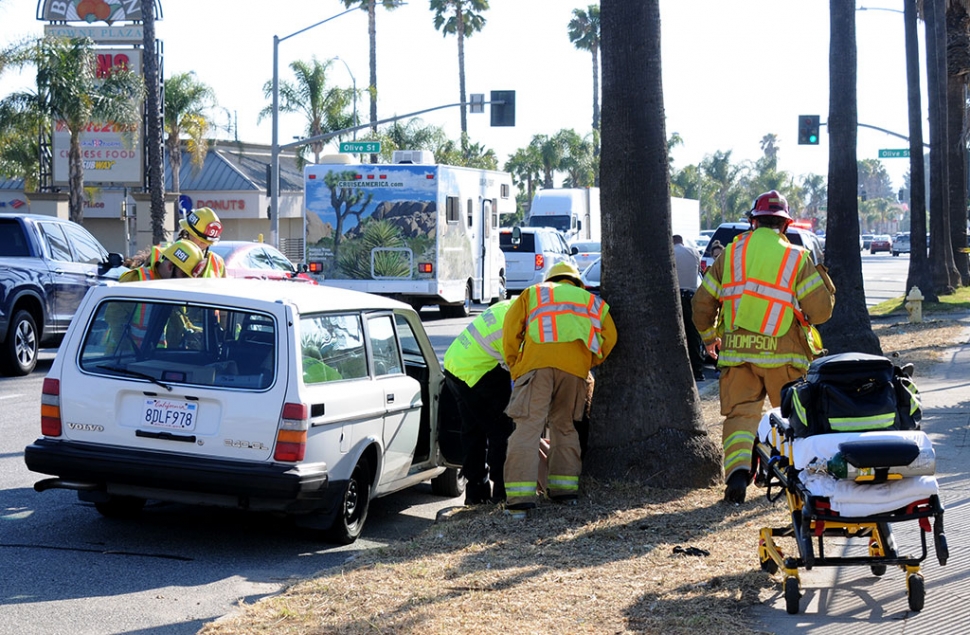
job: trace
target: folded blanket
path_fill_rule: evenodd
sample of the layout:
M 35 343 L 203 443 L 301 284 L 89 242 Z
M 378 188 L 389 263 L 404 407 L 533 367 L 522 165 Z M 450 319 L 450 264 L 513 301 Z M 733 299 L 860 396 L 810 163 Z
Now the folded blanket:
M 815 496 L 828 497 L 832 510 L 846 516 L 864 517 L 893 511 L 916 501 L 926 499 L 940 491 L 935 476 L 924 476 L 900 479 L 876 484 L 858 483 L 854 481 L 839 480 L 824 474 L 812 474 L 801 471 L 799 478 L 805 487 Z

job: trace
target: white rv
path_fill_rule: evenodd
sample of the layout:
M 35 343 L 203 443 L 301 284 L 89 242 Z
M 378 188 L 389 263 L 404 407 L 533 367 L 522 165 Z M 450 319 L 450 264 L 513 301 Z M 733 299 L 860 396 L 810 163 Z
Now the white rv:
M 503 172 L 435 164 L 432 153 L 425 151 L 396 151 L 393 164 L 354 163 L 350 155 L 333 155 L 305 168 L 304 226 L 306 241 L 306 265 L 320 284 L 390 296 L 419 308 L 424 305 L 438 305 L 450 316 L 468 315 L 472 302 L 488 303 L 505 297 L 505 260 L 499 244 L 500 215 L 516 211 L 511 176 Z

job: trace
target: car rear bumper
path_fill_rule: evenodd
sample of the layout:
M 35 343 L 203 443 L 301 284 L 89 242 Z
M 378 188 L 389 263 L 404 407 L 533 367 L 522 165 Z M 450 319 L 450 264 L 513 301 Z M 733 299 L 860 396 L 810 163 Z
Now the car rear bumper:
M 223 506 L 266 509 L 297 513 L 328 507 L 329 477 L 326 464 L 265 464 L 207 459 L 196 456 L 171 455 L 137 450 L 74 443 L 41 438 L 25 448 L 25 461 L 29 470 L 58 477 L 34 485 L 38 491 L 54 488 L 113 493 L 123 491 L 127 494 L 177 502 L 189 500 Z

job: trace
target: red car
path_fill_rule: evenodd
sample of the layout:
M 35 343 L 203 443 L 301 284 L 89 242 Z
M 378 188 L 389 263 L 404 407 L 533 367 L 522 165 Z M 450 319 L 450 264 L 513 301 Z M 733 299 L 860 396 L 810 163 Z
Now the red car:
M 226 261 L 227 277 L 280 280 L 290 280 L 303 283 L 318 284 L 309 275 L 297 269 L 279 250 L 265 243 L 238 241 L 221 241 L 210 247 L 212 251 L 220 256 Z
M 870 244 L 870 254 L 874 254 L 880 252 L 884 252 L 891 253 L 891 237 L 887 235 L 875 235 Z

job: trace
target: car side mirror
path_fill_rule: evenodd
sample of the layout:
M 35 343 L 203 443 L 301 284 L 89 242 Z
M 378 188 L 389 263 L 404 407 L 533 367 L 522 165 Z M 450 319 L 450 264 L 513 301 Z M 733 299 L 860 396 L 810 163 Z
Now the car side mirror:
M 514 245 L 519 245 L 521 242 L 521 229 L 517 226 L 512 229 L 511 243 Z
M 99 275 L 102 275 L 113 269 L 123 266 L 124 260 L 124 256 L 119 253 L 113 252 L 108 254 L 108 258 L 106 262 L 102 262 L 99 268 Z
M 575 256 L 576 255 L 580 252 L 579 251 L 578 247 L 574 246 L 573 246 L 570 251 L 571 255 Z

